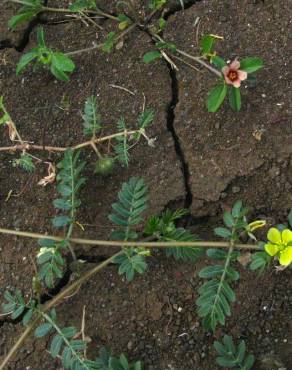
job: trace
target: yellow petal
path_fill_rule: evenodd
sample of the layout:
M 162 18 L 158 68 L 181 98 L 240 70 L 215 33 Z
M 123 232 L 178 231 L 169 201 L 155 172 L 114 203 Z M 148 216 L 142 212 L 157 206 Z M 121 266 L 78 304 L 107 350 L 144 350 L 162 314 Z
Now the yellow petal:
M 288 266 L 292 261 L 292 246 L 285 248 L 284 250 L 280 252 L 280 256 L 279 261 L 281 265 Z
M 287 243 L 292 242 L 292 231 L 288 229 L 284 229 L 286 230 L 283 230 L 282 235 L 282 240 L 284 244 L 289 244 Z
M 282 240 L 280 231 L 278 229 L 274 228 L 270 228 L 267 235 L 268 240 L 273 243 L 277 244 L 281 244 Z
M 265 250 L 269 255 L 274 256 L 278 253 L 279 249 L 279 247 L 277 245 L 273 244 L 265 244 Z

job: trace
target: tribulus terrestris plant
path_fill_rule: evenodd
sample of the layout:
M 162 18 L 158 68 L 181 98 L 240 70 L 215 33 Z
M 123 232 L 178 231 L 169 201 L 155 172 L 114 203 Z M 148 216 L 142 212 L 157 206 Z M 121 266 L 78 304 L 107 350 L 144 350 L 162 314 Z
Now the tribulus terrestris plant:
M 66 232 L 63 238 L 43 234 L 39 241 L 41 248 L 37 255 L 39 270 L 33 281 L 33 296 L 26 302 L 18 290 L 14 296 L 10 292 L 5 293 L 6 304 L 2 307 L 5 314 L 11 314 L 13 319 L 20 318 L 27 327 L 23 339 L 43 319 L 43 323 L 35 329 L 35 337 L 41 337 L 56 332 L 51 343 L 50 352 L 53 357 L 61 356 L 63 367 L 73 369 L 102 369 L 97 361 L 89 361 L 82 352 L 87 344 L 76 336 L 77 329 L 71 327 L 62 329 L 58 326 L 54 305 L 75 288 L 112 262 L 118 265 L 118 272 L 130 281 L 138 274 L 143 274 L 147 268 L 147 258 L 153 248 L 164 248 L 167 257 L 173 257 L 177 260 L 194 262 L 206 252 L 207 257 L 215 260 L 216 264 L 204 268 L 199 274 L 201 278 L 209 280 L 200 287 L 197 301 L 198 313 L 203 319 L 203 325 L 206 330 L 215 330 L 218 324 L 225 325 L 226 317 L 231 315 L 231 304 L 237 299 L 232 284 L 239 279 L 239 274 L 234 267 L 242 249 L 255 251 L 251 269 L 265 269 L 272 260 L 271 253 L 285 267 L 291 265 L 292 257 L 292 231 L 285 225 L 280 225 L 276 228 L 271 228 L 268 233 L 269 243 L 249 244 L 240 244 L 241 237 L 246 233 L 256 241 L 253 231 L 265 225 L 264 221 L 247 222 L 247 210 L 239 200 L 230 211 L 226 211 L 223 216 L 225 227 L 215 228 L 215 234 L 227 240 L 226 242 L 199 241 L 198 237 L 181 228 L 176 227 L 175 221 L 186 214 L 187 210 L 165 211 L 159 216 L 152 216 L 146 222 L 144 228 L 140 228 L 144 221 L 142 214 L 147 209 L 148 189 L 143 180 L 138 178 L 132 178 L 124 184 L 118 195 L 118 201 L 112 205 L 113 211 L 109 218 L 117 227 L 111 237 L 112 241 L 77 239 L 72 238 L 73 227 L 77 222 L 76 212 L 80 203 L 78 196 L 79 189 L 84 183 L 82 172 L 84 164 L 79 158 L 78 152 L 68 150 L 57 167 L 59 171 L 57 178 L 59 183 L 58 188 L 61 197 L 54 201 L 54 205 L 62 213 L 53 219 L 54 227 L 65 227 Z M 41 304 L 42 292 L 54 286 L 63 275 L 65 268 L 65 257 L 68 251 L 76 261 L 73 243 L 97 245 L 120 246 L 121 250 L 96 267 L 86 272 L 45 305 Z M 220 356 L 217 360 L 219 364 L 227 364 L 243 369 L 252 367 L 253 357 L 249 356 L 245 357 L 245 345 L 241 342 L 236 349 L 230 337 L 224 337 L 222 345 L 215 341 L 215 347 Z M 39 238 L 39 234 L 0 229 L 0 232 Z M 4 365 L 8 362 L 16 349 L 14 347 L 4 361 Z M 128 364 L 123 356 L 118 360 L 111 360 Z M 134 369 L 140 369 L 141 363 L 134 364 Z M 155 241 L 143 241 L 144 237 L 153 239 Z M 291 228 L 291 213 L 288 220 Z

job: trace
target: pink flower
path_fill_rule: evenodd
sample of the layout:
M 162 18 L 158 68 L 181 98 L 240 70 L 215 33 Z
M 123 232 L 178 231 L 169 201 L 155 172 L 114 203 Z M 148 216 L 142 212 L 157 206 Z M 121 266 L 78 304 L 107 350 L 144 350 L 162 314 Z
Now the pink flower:
M 236 58 L 229 66 L 225 66 L 222 68 L 222 72 L 224 76 L 225 80 L 227 84 L 232 85 L 236 88 L 239 88 L 241 84 L 241 81 L 245 80 L 247 77 L 247 72 L 240 70 L 240 63 Z

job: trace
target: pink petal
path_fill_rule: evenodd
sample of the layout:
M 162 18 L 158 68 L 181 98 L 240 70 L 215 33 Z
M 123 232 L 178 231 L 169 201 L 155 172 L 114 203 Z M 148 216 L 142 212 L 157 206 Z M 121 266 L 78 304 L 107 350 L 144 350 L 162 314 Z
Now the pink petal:
M 236 79 L 238 80 L 233 81 L 233 83 L 232 83 L 235 88 L 239 88 L 241 84 L 241 83 L 240 79 Z
M 238 78 L 242 81 L 247 79 L 247 72 L 240 70 L 237 71 L 238 75 Z
M 240 62 L 236 59 L 230 64 L 230 68 L 234 70 L 238 70 L 240 66 Z
M 225 80 L 227 84 L 232 85 L 233 85 L 233 82 L 227 77 L 229 76 L 224 75 Z
M 230 70 L 230 67 L 228 66 L 224 66 L 222 69 L 222 71 L 223 75 L 227 76 Z

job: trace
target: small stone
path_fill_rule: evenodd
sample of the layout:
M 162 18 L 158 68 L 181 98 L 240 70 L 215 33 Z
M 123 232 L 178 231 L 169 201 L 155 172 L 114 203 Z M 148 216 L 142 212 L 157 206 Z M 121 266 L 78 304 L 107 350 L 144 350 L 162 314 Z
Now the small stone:
M 241 189 L 240 188 L 239 186 L 233 186 L 232 189 L 232 193 L 234 194 L 239 193 Z

